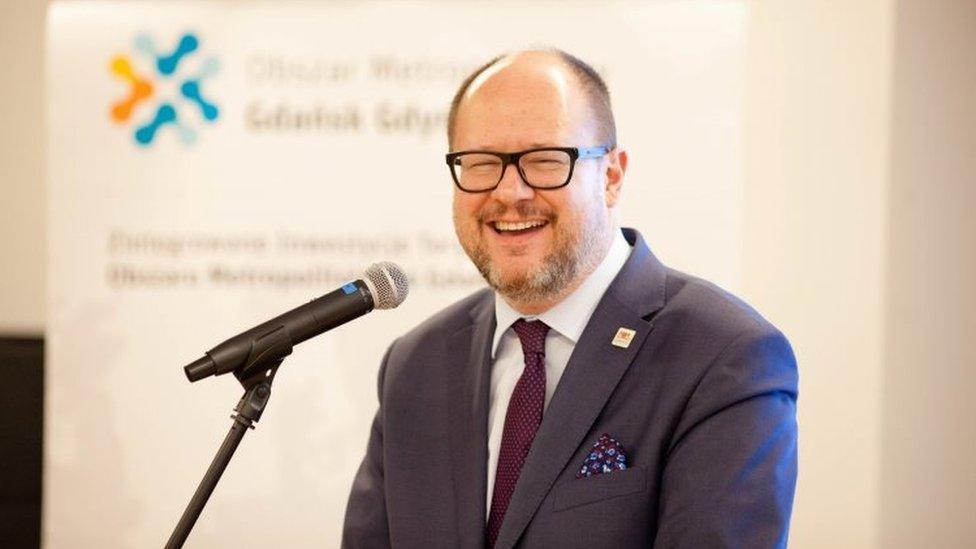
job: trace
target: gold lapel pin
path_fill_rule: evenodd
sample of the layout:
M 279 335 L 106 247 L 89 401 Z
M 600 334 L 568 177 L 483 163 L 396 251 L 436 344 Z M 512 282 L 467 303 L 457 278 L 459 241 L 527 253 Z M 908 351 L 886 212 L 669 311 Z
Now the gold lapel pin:
M 616 333 L 611 343 L 615 346 L 627 349 L 636 335 L 636 331 L 628 328 L 620 327 Z

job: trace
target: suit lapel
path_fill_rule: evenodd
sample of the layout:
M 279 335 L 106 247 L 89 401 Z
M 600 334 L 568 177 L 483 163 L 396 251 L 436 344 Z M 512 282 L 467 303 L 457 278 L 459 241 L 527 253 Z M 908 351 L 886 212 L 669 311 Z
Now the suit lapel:
M 665 269 L 649 251 L 638 232 L 625 229 L 624 234 L 634 247 L 630 257 L 601 300 L 577 343 L 545 414 L 520 475 L 496 544 L 497 549 L 511 547 L 516 543 L 560 473 L 564 470 L 651 331 L 653 325 L 645 319 L 664 305 Z M 630 345 L 624 348 L 610 344 L 620 327 L 636 331 Z
M 452 464 L 459 540 L 458 547 L 476 549 L 484 548 L 485 534 L 487 463 L 487 416 L 490 376 L 490 342 L 494 329 L 494 314 L 492 294 L 486 291 L 485 296 L 472 311 L 472 323 L 453 333 L 448 342 L 449 381 L 447 398 L 452 416 L 450 432 L 452 452 Z

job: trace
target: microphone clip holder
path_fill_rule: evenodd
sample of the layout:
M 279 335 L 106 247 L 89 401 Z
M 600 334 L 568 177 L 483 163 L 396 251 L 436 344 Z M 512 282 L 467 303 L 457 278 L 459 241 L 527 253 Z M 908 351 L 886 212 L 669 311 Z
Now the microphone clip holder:
M 272 382 L 285 357 L 291 353 L 292 346 L 285 330 L 278 330 L 274 341 L 262 346 L 264 352 L 252 353 L 245 365 L 233 372 L 245 391 L 235 407 L 231 418 L 233 422 L 229 431 L 165 546 L 168 549 L 176 549 L 182 547 L 230 461 L 239 444 L 248 430 L 255 429 L 255 423 L 260 419 L 270 398 Z

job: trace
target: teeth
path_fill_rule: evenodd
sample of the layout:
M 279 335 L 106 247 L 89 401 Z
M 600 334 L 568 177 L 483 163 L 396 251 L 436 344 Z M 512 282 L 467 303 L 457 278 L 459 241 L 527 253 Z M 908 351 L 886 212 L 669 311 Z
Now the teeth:
M 544 225 L 546 221 L 538 220 L 533 221 L 517 222 L 504 222 L 498 221 L 494 222 L 494 227 L 500 231 L 517 231 Z

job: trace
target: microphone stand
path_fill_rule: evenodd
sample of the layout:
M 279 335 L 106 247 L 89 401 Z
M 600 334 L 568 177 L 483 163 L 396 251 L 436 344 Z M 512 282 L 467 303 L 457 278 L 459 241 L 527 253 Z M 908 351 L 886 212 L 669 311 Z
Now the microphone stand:
M 284 359 L 283 356 L 262 363 L 260 359 L 255 363 L 248 365 L 233 373 L 246 391 L 237 404 L 231 417 L 234 422 L 165 546 L 166 549 L 177 549 L 182 547 L 241 441 L 248 430 L 255 428 L 254 423 L 259 420 L 270 398 L 271 385 L 277 371 Z M 284 355 L 290 354 L 292 346 L 288 345 Z

